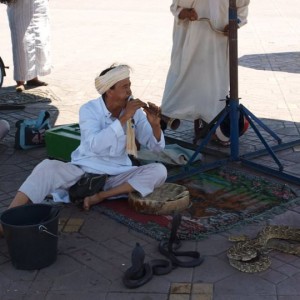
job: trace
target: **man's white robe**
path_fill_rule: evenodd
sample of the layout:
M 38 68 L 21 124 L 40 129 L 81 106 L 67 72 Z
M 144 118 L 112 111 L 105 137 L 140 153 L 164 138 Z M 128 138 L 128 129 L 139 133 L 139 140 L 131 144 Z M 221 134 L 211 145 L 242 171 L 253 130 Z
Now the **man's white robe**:
M 8 6 L 7 11 L 11 33 L 14 67 L 14 80 L 19 81 L 27 81 L 39 76 L 47 75 L 51 72 L 50 43 L 49 8 L 48 0 L 18 0 Z
M 218 30 L 222 31 L 229 21 L 229 0 L 173 0 L 171 7 L 171 11 L 174 15 L 173 44 L 170 68 L 167 77 L 166 84 L 161 106 L 163 114 L 170 117 L 188 120 L 195 120 L 200 118 L 209 123 L 225 106 L 225 101 L 220 101 L 220 99 L 225 99 L 229 92 L 229 66 L 228 37 L 212 30 L 208 22 L 202 21 L 195 21 L 179 20 L 178 15 L 182 8 L 194 8 L 198 14 L 198 18 L 206 18 L 210 19 L 212 26 Z M 248 7 L 250 0 L 237 0 L 239 26 L 244 25 L 247 21 Z

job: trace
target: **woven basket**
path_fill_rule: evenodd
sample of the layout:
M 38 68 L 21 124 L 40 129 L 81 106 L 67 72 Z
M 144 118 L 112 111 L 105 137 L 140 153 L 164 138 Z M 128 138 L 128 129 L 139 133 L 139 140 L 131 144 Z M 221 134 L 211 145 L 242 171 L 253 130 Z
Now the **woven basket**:
M 160 187 L 155 189 L 152 193 L 145 197 L 141 197 L 140 193 L 134 192 L 129 194 L 129 205 L 136 211 L 140 213 L 147 214 L 162 215 L 167 214 L 171 214 L 175 212 L 179 212 L 185 209 L 189 206 L 190 202 L 189 196 L 189 192 L 186 187 L 181 185 L 170 183 L 165 183 Z

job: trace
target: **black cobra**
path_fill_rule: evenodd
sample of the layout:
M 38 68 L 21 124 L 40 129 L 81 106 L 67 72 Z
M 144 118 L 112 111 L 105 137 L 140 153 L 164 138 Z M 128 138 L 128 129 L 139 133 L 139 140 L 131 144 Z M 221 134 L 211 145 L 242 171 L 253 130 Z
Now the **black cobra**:
M 159 249 L 160 253 L 167 257 L 171 261 L 174 266 L 189 268 L 199 266 L 203 262 L 203 258 L 201 257 L 199 252 L 195 251 L 178 251 L 181 245 L 181 243 L 177 236 L 177 232 L 181 222 L 181 217 L 180 213 L 173 216 L 171 232 L 169 240 L 164 240 L 159 243 Z M 189 260 L 182 260 L 178 257 L 185 257 L 192 258 Z
M 163 275 L 169 273 L 173 268 L 172 264 L 169 260 L 161 259 L 154 259 L 147 263 L 144 263 L 145 253 L 143 249 L 138 242 L 133 250 L 131 259 L 132 263 L 132 266 L 126 270 L 124 275 L 123 280 L 124 285 L 128 288 L 137 288 L 145 284 L 151 280 L 154 275 Z

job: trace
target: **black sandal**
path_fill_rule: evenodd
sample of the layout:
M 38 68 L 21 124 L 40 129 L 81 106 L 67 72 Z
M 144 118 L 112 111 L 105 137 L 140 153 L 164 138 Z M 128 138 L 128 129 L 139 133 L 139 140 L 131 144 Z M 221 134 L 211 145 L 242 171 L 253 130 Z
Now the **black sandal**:
M 26 85 L 28 86 L 37 87 L 44 86 L 48 86 L 48 83 L 41 81 L 37 79 L 33 79 L 35 80 L 31 80 L 27 81 Z

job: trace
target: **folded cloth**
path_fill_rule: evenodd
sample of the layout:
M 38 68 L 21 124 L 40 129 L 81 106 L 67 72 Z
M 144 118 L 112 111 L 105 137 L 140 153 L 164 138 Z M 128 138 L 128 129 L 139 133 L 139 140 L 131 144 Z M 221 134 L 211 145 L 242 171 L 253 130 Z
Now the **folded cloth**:
M 52 204 L 52 202 L 55 203 L 71 203 L 69 195 L 68 190 L 64 189 L 58 189 L 51 193 L 50 195 L 52 199 L 52 201 L 49 201 L 49 197 L 46 197 L 46 199 L 44 201 Z
M 193 155 L 195 151 L 188 149 L 184 148 L 176 144 L 168 144 L 170 145 L 166 145 L 165 149 L 163 151 L 156 153 L 158 152 L 150 152 L 152 151 L 146 149 L 142 149 L 138 151 L 138 158 L 139 160 L 150 161 L 161 162 L 166 164 L 179 165 L 185 165 Z M 194 161 L 201 160 L 203 155 L 199 154 L 198 154 L 195 159 Z

